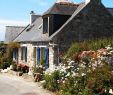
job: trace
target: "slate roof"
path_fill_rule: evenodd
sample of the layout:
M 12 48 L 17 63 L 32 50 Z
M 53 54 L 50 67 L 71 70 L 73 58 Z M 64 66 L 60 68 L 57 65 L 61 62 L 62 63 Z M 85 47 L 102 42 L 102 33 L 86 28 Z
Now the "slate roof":
M 41 26 L 43 22 L 43 21 L 42 17 L 40 17 L 38 18 L 33 22 L 35 23 L 31 23 L 33 24 L 27 26 L 24 30 L 25 31 L 21 31 L 23 32 L 13 41 L 18 42 L 37 42 L 44 41 L 48 41 L 48 35 L 46 34 L 41 33 L 44 32 L 42 30 L 42 26 Z
M 6 26 L 5 40 L 5 43 L 8 43 L 13 41 L 13 39 L 15 39 L 18 34 L 19 36 L 19 33 L 26 27 L 20 26 Z
M 55 14 L 66 15 L 72 15 L 79 5 L 80 4 L 68 3 L 55 3 L 51 8 L 46 11 L 43 15 L 51 14 Z
M 109 12 L 113 15 L 113 8 L 107 8 Z
M 61 32 L 61 30 L 65 28 L 68 23 L 72 21 L 77 14 L 86 6 L 88 5 L 84 3 L 81 3 L 78 7 L 73 14 L 66 22 L 67 23 L 63 23 L 65 24 L 58 30 L 53 34 L 50 36 L 49 40 L 52 40 L 54 37 L 55 36 L 60 32 Z
M 49 10 L 44 13 L 44 15 L 49 14 L 57 14 L 68 15 L 72 15 L 66 22 L 66 24 L 65 22 L 63 26 L 62 24 L 62 27 L 49 37 L 48 38 L 48 34 L 43 34 L 43 30 L 42 28 L 44 27 L 40 26 L 43 24 L 43 20 L 42 17 L 37 18 L 30 26 L 30 24 L 22 31 L 21 32 L 16 38 L 14 41 L 17 42 L 44 42 L 42 41 L 47 42 L 53 39 L 58 33 L 62 31 L 62 29 L 64 29 L 67 25 L 67 24 L 71 22 L 78 13 L 88 5 L 84 3 L 80 3 L 79 5 L 71 5 L 55 3 Z M 109 12 L 113 15 L 113 9 L 111 8 L 107 8 Z

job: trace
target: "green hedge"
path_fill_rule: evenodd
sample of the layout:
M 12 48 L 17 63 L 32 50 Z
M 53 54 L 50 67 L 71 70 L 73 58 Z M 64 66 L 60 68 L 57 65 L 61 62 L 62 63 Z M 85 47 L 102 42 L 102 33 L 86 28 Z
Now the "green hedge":
M 72 45 L 67 52 L 67 57 L 71 57 L 71 58 L 77 53 L 83 51 L 92 50 L 96 50 L 102 48 L 104 48 L 109 45 L 113 46 L 113 38 L 104 38 L 102 39 L 89 40 L 82 42 L 77 43 L 79 42 L 77 42 L 72 44 Z

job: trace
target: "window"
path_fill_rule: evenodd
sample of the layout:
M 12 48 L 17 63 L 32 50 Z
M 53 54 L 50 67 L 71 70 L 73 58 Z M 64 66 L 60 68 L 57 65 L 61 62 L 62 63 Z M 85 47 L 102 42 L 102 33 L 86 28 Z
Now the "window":
M 33 50 L 33 55 L 34 61 L 36 64 L 36 47 L 34 47 Z
M 49 48 L 45 48 L 45 67 L 46 69 L 49 68 Z
M 40 48 L 37 48 L 37 64 L 40 64 Z
M 25 60 L 23 61 L 27 62 L 27 47 L 22 47 L 21 50 L 21 60 Z
M 42 64 L 44 67 L 45 65 L 46 70 L 49 66 L 49 48 L 45 47 L 38 47 L 37 50 L 36 54 L 37 56 L 36 62 L 37 60 L 37 65 Z
M 48 24 L 48 18 L 44 18 L 43 21 L 43 33 L 48 33 L 48 27 L 49 29 Z
M 13 52 L 13 60 L 16 61 L 18 60 L 18 49 L 14 49 Z

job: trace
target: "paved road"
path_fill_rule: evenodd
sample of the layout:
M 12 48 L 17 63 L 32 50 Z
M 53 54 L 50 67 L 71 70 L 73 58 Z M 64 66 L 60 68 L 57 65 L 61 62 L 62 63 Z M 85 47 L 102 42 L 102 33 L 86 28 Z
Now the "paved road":
M 19 77 L 13 76 L 11 76 L 0 74 L 0 95 L 51 95 L 50 92 L 47 91 L 38 86 L 36 83 L 26 81 L 23 79 Z

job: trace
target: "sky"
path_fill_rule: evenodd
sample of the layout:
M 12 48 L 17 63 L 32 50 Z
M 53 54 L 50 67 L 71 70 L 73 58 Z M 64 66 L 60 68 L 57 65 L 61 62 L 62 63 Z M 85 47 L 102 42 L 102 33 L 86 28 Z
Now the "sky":
M 0 41 L 3 41 L 5 38 L 5 26 L 15 26 L 13 25 L 22 26 L 26 26 L 29 22 L 30 15 L 30 11 L 33 11 L 38 14 L 42 14 L 56 2 L 56 0 L 1 0 L 0 5 Z M 103 4 L 107 7 L 112 7 L 113 9 L 113 0 L 102 0 Z M 85 0 L 70 0 L 76 3 L 78 3 L 83 1 Z

